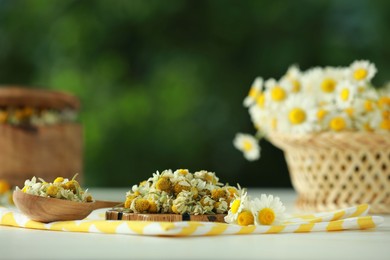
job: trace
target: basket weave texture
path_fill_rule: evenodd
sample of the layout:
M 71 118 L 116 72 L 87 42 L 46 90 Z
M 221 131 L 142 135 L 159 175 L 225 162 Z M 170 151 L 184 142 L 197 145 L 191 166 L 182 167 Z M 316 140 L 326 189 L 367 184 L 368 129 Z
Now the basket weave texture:
M 288 166 L 292 183 L 298 194 L 297 206 L 304 210 L 325 211 L 366 203 L 371 204 L 371 213 L 390 213 L 390 134 L 355 132 L 336 133 L 327 132 L 323 133 L 298 135 L 289 135 L 273 133 L 267 137 L 273 144 L 283 150 Z

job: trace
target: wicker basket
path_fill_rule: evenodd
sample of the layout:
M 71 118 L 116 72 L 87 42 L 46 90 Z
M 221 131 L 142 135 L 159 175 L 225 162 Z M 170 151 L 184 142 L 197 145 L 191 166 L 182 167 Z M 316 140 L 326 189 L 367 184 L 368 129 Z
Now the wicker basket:
M 285 155 L 293 185 L 298 194 L 297 206 L 304 210 L 312 210 L 316 211 L 331 210 L 364 203 L 371 204 L 371 213 L 390 213 L 390 134 L 381 134 L 354 132 L 337 133 L 326 133 L 299 135 L 272 134 L 267 137 L 274 145 L 282 149 Z
M 71 177 L 78 172 L 81 176 L 77 179 L 82 180 L 82 167 L 83 160 L 82 155 L 83 149 L 82 128 L 80 124 L 70 122 L 47 125 L 28 127 L 22 127 L 4 123 L 0 124 L 0 179 L 4 179 L 9 182 L 12 186 L 23 186 L 24 181 L 34 176 L 43 178 L 48 181 L 52 181 L 56 176 Z M 68 94 L 60 92 L 27 88 L 15 87 L 0 87 L 0 108 L 5 109 L 19 107 L 30 107 L 36 109 L 52 109 L 56 110 L 67 109 L 71 109 L 76 111 L 80 108 L 78 99 Z

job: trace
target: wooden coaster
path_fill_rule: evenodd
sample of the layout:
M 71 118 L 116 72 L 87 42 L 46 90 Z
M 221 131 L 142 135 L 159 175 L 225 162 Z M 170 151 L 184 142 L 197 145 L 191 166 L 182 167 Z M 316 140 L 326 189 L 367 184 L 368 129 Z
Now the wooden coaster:
M 168 222 L 192 221 L 215 222 L 225 223 L 224 218 L 227 214 L 210 214 L 206 215 L 174 214 L 149 214 L 129 213 L 119 210 L 115 209 L 106 211 L 106 220 L 124 220 L 145 221 Z

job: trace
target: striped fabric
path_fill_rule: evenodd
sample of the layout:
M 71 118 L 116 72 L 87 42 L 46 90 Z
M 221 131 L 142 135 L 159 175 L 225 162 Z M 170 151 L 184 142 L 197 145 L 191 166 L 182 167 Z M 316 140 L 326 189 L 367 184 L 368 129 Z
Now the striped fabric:
M 368 216 L 369 206 L 366 204 L 353 207 L 331 212 L 306 215 L 293 215 L 289 217 L 283 225 L 263 226 L 241 226 L 221 223 L 201 222 L 153 222 L 104 220 L 104 215 L 98 211 L 93 212 L 87 219 L 76 221 L 64 221 L 45 224 L 30 220 L 25 216 L 12 210 L 0 207 L 0 225 L 11 226 L 23 228 L 47 230 L 75 232 L 86 232 L 110 234 L 144 235 L 159 236 L 199 236 L 222 235 L 245 234 L 262 234 L 285 233 L 297 233 L 319 231 L 334 231 L 364 229 L 374 228 L 384 222 L 383 218 L 378 216 Z

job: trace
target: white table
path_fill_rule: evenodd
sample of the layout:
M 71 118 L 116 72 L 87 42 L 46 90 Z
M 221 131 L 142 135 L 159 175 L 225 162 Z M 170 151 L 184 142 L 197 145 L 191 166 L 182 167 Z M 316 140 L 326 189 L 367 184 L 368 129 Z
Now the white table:
M 385 223 L 375 230 L 303 233 L 297 234 L 240 235 L 205 237 L 186 237 L 182 238 L 164 237 L 154 237 L 123 235 L 111 235 L 87 233 L 77 233 L 33 230 L 0 226 L 0 259 L 122 259 L 258 259 L 374 259 L 390 259 L 390 214 L 385 216 Z M 279 196 L 286 206 L 288 212 L 297 212 L 293 205 L 296 196 L 293 190 L 287 189 L 249 189 L 249 195 L 258 197 L 261 192 Z M 114 200 L 122 201 L 126 190 L 122 189 L 90 189 L 97 199 Z

